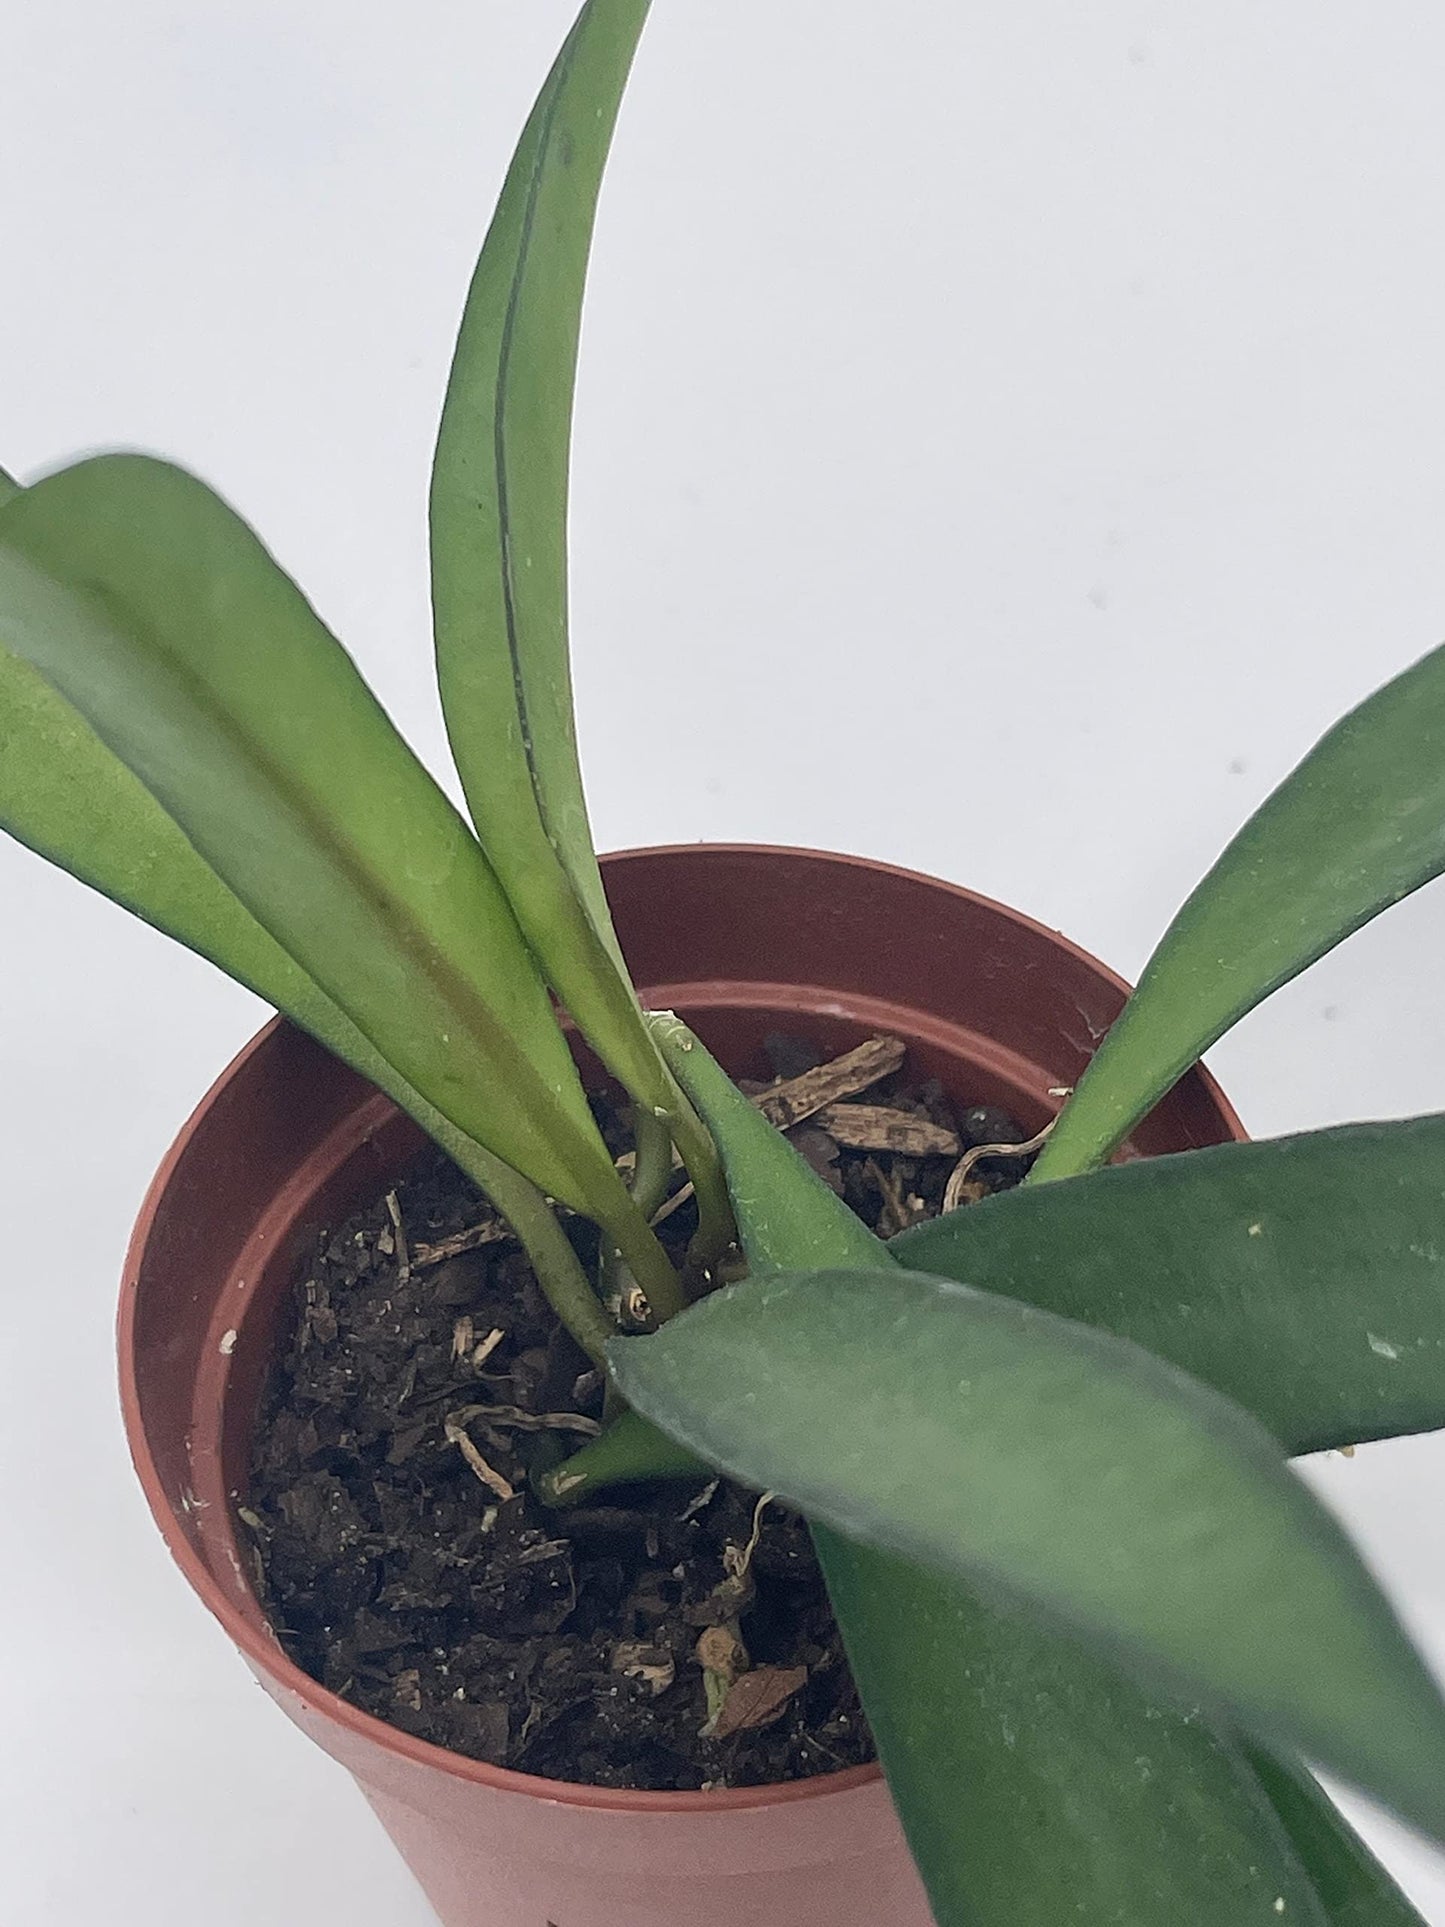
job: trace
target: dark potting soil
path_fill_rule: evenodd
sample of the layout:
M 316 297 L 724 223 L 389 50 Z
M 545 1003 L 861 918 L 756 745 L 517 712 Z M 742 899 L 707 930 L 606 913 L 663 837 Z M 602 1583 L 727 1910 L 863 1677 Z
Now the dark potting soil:
M 553 1316 L 521 1254 L 472 1183 L 432 1150 L 392 1194 L 319 1240 L 295 1287 L 296 1322 L 257 1421 L 249 1490 L 238 1509 L 274 1628 L 292 1659 L 334 1692 L 407 1732 L 477 1759 L 577 1784 L 658 1789 L 745 1786 L 802 1778 L 869 1761 L 874 1753 L 805 1525 L 790 1509 L 718 1480 L 620 1488 L 569 1512 L 542 1507 L 527 1484 L 538 1453 L 560 1456 L 594 1430 L 603 1410 L 600 1378 Z M 989 1106 L 956 1112 L 937 1087 L 911 1083 L 904 1068 L 791 1131 L 794 1143 L 864 1220 L 884 1236 L 938 1212 L 961 1146 L 1024 1141 L 1017 1123 Z M 922 1155 L 840 1144 L 838 1136 L 896 1140 L 909 1118 L 958 1144 Z M 1018 1182 L 1027 1158 L 983 1160 L 970 1175 L 968 1198 Z M 778 1077 L 792 1078 L 820 1061 L 799 1039 L 774 1038 L 769 1049 Z M 611 1144 L 623 1147 L 626 1129 L 604 1100 L 597 1113 Z M 679 1250 L 693 1225 L 686 1205 L 662 1229 Z M 596 1235 L 575 1221 L 571 1233 L 591 1260 Z M 462 1251 L 465 1233 L 487 1238 Z

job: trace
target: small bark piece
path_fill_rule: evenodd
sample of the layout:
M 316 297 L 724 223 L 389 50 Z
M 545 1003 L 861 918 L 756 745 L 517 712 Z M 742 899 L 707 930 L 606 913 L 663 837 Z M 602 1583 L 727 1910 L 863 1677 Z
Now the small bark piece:
M 855 1095 L 899 1070 L 907 1053 L 903 1041 L 879 1036 L 801 1075 L 760 1089 L 744 1080 L 741 1085 L 758 1108 L 777 1129 L 786 1132 L 838 1101 Z M 660 1208 L 651 1221 L 656 1226 L 693 1195 L 691 1184 L 684 1186 Z M 635 1165 L 634 1152 L 624 1152 L 615 1161 L 618 1170 L 627 1175 Z M 681 1159 L 674 1149 L 673 1166 L 680 1169 Z M 957 1153 L 957 1140 L 952 1140 L 952 1153 Z
M 479 1370 L 506 1336 L 505 1329 L 495 1326 L 482 1341 L 478 1342 L 471 1354 L 470 1363 L 474 1370 Z
M 787 1668 L 772 1666 L 761 1666 L 738 1677 L 732 1685 L 712 1725 L 712 1738 L 724 1739 L 738 1732 L 766 1727 L 783 1714 L 790 1699 L 807 1682 L 808 1670 L 805 1666 Z
M 881 1106 L 852 1103 L 834 1103 L 819 1111 L 812 1121 L 837 1142 L 849 1148 L 867 1151 L 884 1151 L 906 1156 L 958 1156 L 962 1147 L 956 1133 L 912 1113 Z
M 668 1649 L 637 1641 L 623 1641 L 614 1646 L 610 1661 L 611 1670 L 629 1678 L 637 1679 L 647 1686 L 655 1699 L 672 1687 L 676 1674 L 675 1660 Z
M 506 1706 L 498 1702 L 463 1703 L 454 1707 L 452 1718 L 465 1739 L 468 1752 L 473 1756 L 493 1764 L 503 1764 L 507 1754 L 510 1723 Z
M 853 1096 L 900 1069 L 907 1051 L 903 1041 L 879 1036 L 871 1039 L 836 1058 L 757 1094 L 753 1100 L 772 1124 L 784 1131 L 841 1099 Z
M 705 1510 L 717 1492 L 721 1482 L 715 1477 L 697 1493 L 678 1516 L 678 1523 L 685 1523 Z
M 494 1217 L 479 1224 L 468 1227 L 433 1244 L 419 1243 L 411 1251 L 411 1269 L 428 1268 L 489 1243 L 503 1240 L 511 1235 L 507 1226 L 501 1219 Z
M 385 1204 L 393 1226 L 398 1278 L 403 1284 L 409 1279 L 411 1270 L 407 1235 L 397 1193 L 393 1190 L 386 1194 Z

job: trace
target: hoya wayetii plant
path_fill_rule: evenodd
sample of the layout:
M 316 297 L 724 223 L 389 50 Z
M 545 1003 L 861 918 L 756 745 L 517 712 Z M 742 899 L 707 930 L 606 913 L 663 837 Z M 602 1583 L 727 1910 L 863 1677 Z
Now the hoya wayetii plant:
M 880 1242 L 828 1190 L 674 1016 L 641 1011 L 612 929 L 588 827 L 573 729 L 567 652 L 566 509 L 572 387 L 586 264 L 603 165 L 647 0 L 590 0 L 548 77 L 509 171 L 466 305 L 436 452 L 430 512 L 437 673 L 470 825 L 413 756 L 339 644 L 249 529 L 200 481 L 160 460 L 104 455 L 0 491 L 0 818 L 12 835 L 247 983 L 408 1109 L 512 1223 L 559 1318 L 611 1377 L 609 1428 L 542 1480 L 548 1501 L 565 1506 L 615 1481 L 714 1467 L 805 1510 L 891 1787 L 941 1927 L 1034 1927 L 1052 1921 L 1396 1927 L 1420 1918 L 1324 1796 L 1305 1762 L 1330 1770 L 1445 1843 L 1445 1703 L 1347 1539 L 1288 1466 L 1289 1455 L 1445 1425 L 1441 1340 L 1445 1116 L 1369 1125 L 1102 1168 L 1154 1103 L 1235 1020 L 1370 918 L 1445 869 L 1445 650 L 1426 657 L 1340 722 L 1244 828 L 1176 917 L 1021 1188 Z M 636 1144 L 624 1177 L 601 1140 L 556 1016 L 554 995 L 631 1098 Z M 653 1229 L 678 1159 L 696 1190 L 699 1228 L 679 1271 Z M 559 1221 L 560 1208 L 596 1222 L 603 1255 L 590 1276 Z

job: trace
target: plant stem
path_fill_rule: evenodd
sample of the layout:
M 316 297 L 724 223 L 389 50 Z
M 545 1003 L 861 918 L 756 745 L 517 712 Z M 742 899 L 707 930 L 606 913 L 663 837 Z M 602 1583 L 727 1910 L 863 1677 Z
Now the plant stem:
M 520 1174 L 470 1140 L 448 1137 L 446 1147 L 460 1166 L 481 1186 L 494 1206 L 508 1222 L 527 1255 L 543 1291 L 564 1326 L 592 1360 L 606 1370 L 606 1344 L 619 1333 L 600 1302 L 554 1210 L 540 1190 Z
M 635 1163 L 632 1192 L 642 1214 L 650 1221 L 667 1195 L 673 1172 L 673 1140 L 667 1119 L 640 1102 L 635 1102 L 633 1108 Z
M 532 1264 L 544 1293 L 561 1321 L 593 1361 L 606 1370 L 606 1346 L 619 1330 L 602 1304 L 551 1205 L 534 1184 L 478 1145 L 461 1137 L 454 1143 L 449 1134 L 445 1144 L 457 1163 L 472 1176 L 511 1225 Z M 614 1172 L 590 1204 L 589 1213 L 601 1230 L 605 1245 L 615 1252 L 645 1296 L 650 1310 L 660 1323 L 685 1308 L 687 1302 L 678 1275 L 634 1197 Z
M 710 1133 L 669 1069 L 667 1075 L 673 1099 L 667 1117 L 682 1160 L 694 1187 L 699 1216 L 698 1228 L 688 1249 L 687 1281 L 705 1289 L 738 1235 L 720 1158 Z
M 635 1101 L 632 1108 L 635 1161 L 630 1190 L 640 1212 L 650 1223 L 670 1186 L 675 1168 L 673 1140 L 665 1120 L 649 1107 Z M 598 1263 L 598 1291 L 605 1306 L 614 1303 L 626 1288 L 628 1276 L 619 1253 L 604 1239 Z M 608 1380 L 609 1396 L 613 1393 Z
M 685 1308 L 687 1302 L 680 1279 L 665 1251 L 633 1197 L 619 1179 L 616 1197 L 605 1214 L 596 1213 L 604 1238 L 608 1239 L 647 1299 L 649 1309 L 658 1322 L 664 1322 Z

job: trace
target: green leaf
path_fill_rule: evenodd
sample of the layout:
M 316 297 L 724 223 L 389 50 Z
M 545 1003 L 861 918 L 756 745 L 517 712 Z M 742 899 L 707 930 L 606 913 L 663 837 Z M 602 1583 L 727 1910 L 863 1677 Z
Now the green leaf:
M 580 1343 L 598 1357 L 615 1329 L 596 1299 L 555 1217 L 532 1185 L 458 1130 L 419 1095 L 228 890 L 133 774 L 107 749 L 74 709 L 29 666 L 0 649 L 0 826 L 29 848 L 215 964 L 288 1016 L 400 1104 L 484 1190 L 512 1223 L 553 1283 L 554 1300 Z
M 1254 1917 L 1241 1905 L 1253 1867 L 1261 1895 L 1285 1896 L 1290 1917 L 1314 1922 L 1319 1915 L 1250 1769 L 1203 1719 L 1152 1701 L 1078 1646 L 1021 1616 L 984 1605 L 971 1588 L 815 1527 L 814 1535 L 882 1760 L 940 1927 L 1027 1927 L 1068 1917 L 1087 1927 L 1173 1927 L 1182 1921 L 1221 1927 Z M 654 1032 L 722 1145 L 745 1250 L 757 1270 L 800 1264 L 890 1265 L 888 1254 L 735 1088 L 693 1036 L 674 1019 L 657 1018 Z
M 1293 1454 L 1445 1426 L 1445 1233 L 1442 1229 L 1445 1116 L 1394 1123 L 1357 1125 L 1262 1143 L 1229 1145 L 1140 1161 L 1041 1189 L 1028 1185 L 912 1229 L 890 1243 L 891 1256 L 906 1266 L 1008 1296 L 1130 1339 L 1218 1389 L 1254 1414 Z
M 1181 1074 L 1241 1016 L 1381 911 L 1440 873 L 1445 861 L 1445 650 L 1439 648 L 1370 697 L 1332 729 L 1247 823 L 1180 910 L 1145 969 L 1138 987 L 1098 1050 L 1031 1173 L 1030 1183 L 1065 1177 L 1102 1163 Z
M 1301 1863 L 1308 1869 L 1330 1927 L 1428 1927 L 1425 1921 L 1305 1768 L 1279 1761 L 1255 1749 L 1249 1749 L 1254 1769 L 1287 1831 Z
M 576 745 L 568 651 L 567 506 L 572 404 L 585 277 L 599 189 L 623 90 L 648 9 L 647 0 L 597 0 L 583 10 L 540 95 L 512 163 L 469 291 L 441 421 L 431 489 L 432 575 L 438 673 L 449 736 L 478 833 L 541 962 L 585 1031 L 612 1055 L 632 1056 L 642 1024 L 626 981 L 592 845 Z M 656 1056 L 648 1050 L 649 1076 L 657 1082 Z
M 1121 1673 L 1018 1615 L 997 1611 L 957 1584 L 820 1531 L 819 1553 L 877 1741 L 940 1927 L 1038 1927 L 1068 1922 L 1087 1927 L 1238 1927 L 1247 1922 L 1323 1927 L 1329 1921 L 1259 1782 L 1234 1744 L 1214 1732 L 1199 1714 L 1151 1702 Z
M 729 1191 L 749 1266 L 756 1271 L 855 1265 L 866 1270 L 889 1262 L 887 1251 L 733 1083 L 687 1026 L 669 1011 L 649 1014 L 649 1027 L 684 1090 L 702 1114 L 722 1150 Z
M 20 485 L 11 477 L 7 471 L 0 469 L 0 507 L 20 491 Z
M 619 1188 L 545 994 L 503 895 L 466 827 L 408 750 L 344 653 L 248 529 L 194 478 L 145 457 L 105 457 L 79 464 L 13 497 L 0 518 L 0 635 L 80 712 L 110 750 L 132 770 L 232 891 L 409 1082 L 455 1125 L 560 1198 L 605 1217 Z
M 536 103 L 509 171 L 467 298 L 440 428 L 431 488 L 432 583 L 438 674 L 448 733 L 478 834 L 546 976 L 599 1055 L 648 1113 L 667 1120 L 696 1187 L 702 1219 L 700 1261 L 712 1263 L 733 1233 L 714 1148 L 653 1048 L 616 940 L 592 844 L 576 746 L 568 647 L 567 498 L 573 395 L 585 280 L 599 190 L 622 95 L 648 9 L 647 0 L 592 0 L 584 7 Z
M 669 1438 L 636 1412 L 624 1410 L 595 1438 L 566 1459 L 563 1464 L 542 1474 L 534 1482 L 539 1496 L 549 1505 L 574 1505 L 593 1492 L 623 1484 L 668 1479 L 695 1478 L 702 1482 L 714 1476 L 711 1466 Z
M 615 1341 L 608 1351 L 621 1394 L 672 1436 L 739 1480 L 778 1491 L 837 1532 L 958 1575 L 1046 1613 L 1182 1695 L 1207 1701 L 1251 1732 L 1309 1754 L 1445 1838 L 1445 1704 L 1341 1530 L 1282 1461 L 1275 1441 L 1235 1406 L 1136 1347 L 1079 1324 L 925 1274 L 882 1268 L 765 1275 L 713 1295 L 648 1339 Z
M 469 291 L 446 397 L 434 466 L 431 499 L 433 590 L 438 666 L 448 727 L 474 818 L 516 901 L 535 908 L 545 926 L 568 890 L 621 965 L 590 837 L 575 738 L 568 650 L 567 507 L 571 422 L 583 296 L 598 195 L 622 95 L 648 9 L 648 0 L 593 0 L 583 8 L 538 98 L 510 167 Z

